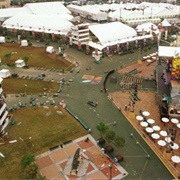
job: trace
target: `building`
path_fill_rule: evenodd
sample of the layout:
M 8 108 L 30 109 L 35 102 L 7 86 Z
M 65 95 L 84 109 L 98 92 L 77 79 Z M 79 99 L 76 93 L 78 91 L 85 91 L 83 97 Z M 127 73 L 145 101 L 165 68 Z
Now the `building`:
M 9 122 L 8 112 L 6 108 L 5 98 L 3 94 L 2 95 L 3 90 L 1 84 L 3 80 L 4 79 L 0 78 L 0 135 L 4 134 L 5 133 L 5 129 L 7 126 Z
M 9 8 L 10 6 L 10 0 L 0 0 L 0 9 L 3 8 Z
M 88 43 L 89 39 L 89 23 L 84 23 L 86 24 L 81 24 L 74 26 L 72 26 L 71 31 L 70 43 L 71 45 L 74 44 L 81 46 L 81 45 L 86 44 Z

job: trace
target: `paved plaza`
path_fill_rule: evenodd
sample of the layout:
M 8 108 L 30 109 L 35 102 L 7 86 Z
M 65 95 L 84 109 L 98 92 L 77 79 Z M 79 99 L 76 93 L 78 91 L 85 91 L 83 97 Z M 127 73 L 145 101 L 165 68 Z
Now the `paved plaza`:
M 64 179 L 62 178 L 69 179 L 108 179 L 112 176 L 112 179 L 121 179 L 127 176 L 128 174 L 123 167 L 118 164 L 115 164 L 107 155 L 103 153 L 99 147 L 98 147 L 96 142 L 90 134 L 86 136 L 73 141 L 66 145 L 65 145 L 61 148 L 56 149 L 42 154 L 36 157 L 36 162 L 38 165 L 40 169 L 41 174 L 47 178 L 48 179 Z M 78 167 L 78 171 L 76 173 L 72 173 L 72 165 L 73 159 L 75 152 L 79 147 L 80 149 L 79 160 L 80 162 Z M 89 138 L 88 142 L 86 142 L 87 137 Z M 112 169 L 110 171 L 110 167 L 111 165 Z

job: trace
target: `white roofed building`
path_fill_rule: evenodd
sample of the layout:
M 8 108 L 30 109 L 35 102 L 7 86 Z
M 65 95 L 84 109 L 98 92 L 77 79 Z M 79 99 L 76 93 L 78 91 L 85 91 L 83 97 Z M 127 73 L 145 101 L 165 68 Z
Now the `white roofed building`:
M 62 2 L 58 2 L 59 1 L 55 2 L 51 2 L 35 3 L 29 3 L 24 6 L 24 8 L 27 8 L 32 14 L 41 15 L 45 15 L 62 14 L 71 14 L 71 12 L 64 6 Z
M 19 14 L 17 15 L 12 17 L 6 20 L 2 25 L 2 26 L 7 28 L 8 29 L 13 29 L 29 31 L 40 32 L 48 33 L 53 34 L 51 33 L 65 35 L 71 30 L 72 23 L 64 18 L 70 19 L 71 18 L 69 14 L 68 16 L 67 13 L 64 17 L 64 14 L 60 15 L 41 15 L 27 14 L 21 15 L 23 14 Z
M 117 42 L 123 39 L 131 38 L 137 36 L 137 32 L 132 28 L 120 22 L 110 22 L 112 23 L 103 24 L 91 25 L 90 24 L 89 29 L 93 35 L 95 35 L 99 41 L 100 44 L 104 46 L 108 45 L 113 42 L 115 43 L 113 44 L 117 44 Z

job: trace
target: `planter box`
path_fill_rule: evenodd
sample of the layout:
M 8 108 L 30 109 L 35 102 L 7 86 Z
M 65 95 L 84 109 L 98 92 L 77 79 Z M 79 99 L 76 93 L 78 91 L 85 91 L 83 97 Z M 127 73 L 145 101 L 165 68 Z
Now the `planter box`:
M 97 140 L 99 142 L 97 143 L 101 145 L 105 143 L 105 139 L 102 137 Z
M 116 157 L 118 161 L 118 162 L 122 162 L 124 158 L 120 155 L 117 155 Z
M 107 147 L 105 148 L 107 153 L 110 153 L 114 151 L 114 149 L 111 145 L 107 145 L 109 146 L 105 146 Z

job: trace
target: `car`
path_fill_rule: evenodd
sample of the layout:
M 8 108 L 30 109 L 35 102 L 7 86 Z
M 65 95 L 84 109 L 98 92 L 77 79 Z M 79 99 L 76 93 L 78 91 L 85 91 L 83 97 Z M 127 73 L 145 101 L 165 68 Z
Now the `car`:
M 96 107 L 98 103 L 97 102 L 89 101 L 86 103 L 94 107 Z

